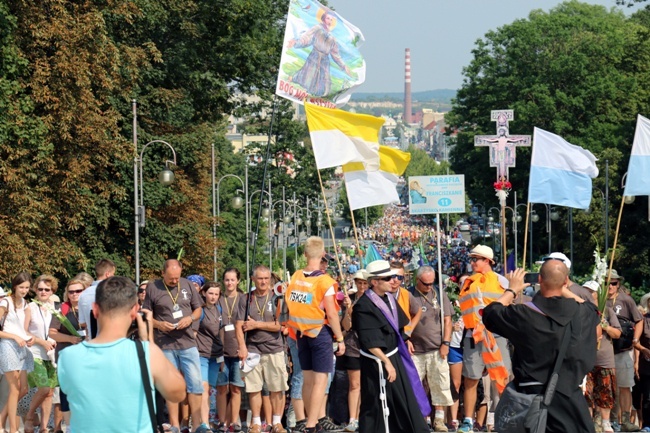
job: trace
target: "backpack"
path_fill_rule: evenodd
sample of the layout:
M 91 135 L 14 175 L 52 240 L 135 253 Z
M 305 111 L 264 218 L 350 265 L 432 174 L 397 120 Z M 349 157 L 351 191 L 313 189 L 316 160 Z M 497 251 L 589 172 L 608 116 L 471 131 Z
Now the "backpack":
M 621 336 L 617 339 L 612 340 L 615 355 L 616 354 L 626 351 L 632 348 L 633 344 L 634 332 L 634 323 L 630 320 L 624 317 L 617 315 L 617 317 L 621 326 Z

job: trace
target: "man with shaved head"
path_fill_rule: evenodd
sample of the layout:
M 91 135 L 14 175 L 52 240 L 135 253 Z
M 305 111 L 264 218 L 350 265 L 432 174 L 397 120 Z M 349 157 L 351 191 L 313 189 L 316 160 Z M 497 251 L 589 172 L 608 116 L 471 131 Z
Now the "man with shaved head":
M 166 260 L 163 266 L 161 279 L 150 281 L 147 287 L 143 308 L 151 310 L 153 314 L 153 322 L 155 341 L 169 361 L 183 374 L 187 385 L 187 394 L 192 418 L 195 426 L 199 427 L 201 399 L 203 390 L 199 353 L 191 326 L 193 322 L 200 320 L 203 302 L 198 292 L 193 287 L 190 281 L 181 277 L 182 267 L 178 260 Z M 180 427 L 178 405 L 172 402 L 167 402 L 172 433 L 179 433 Z
M 539 279 L 540 289 L 531 302 L 520 304 L 512 303 L 529 284 L 524 283 L 525 270 L 518 269 L 508 274 L 509 288 L 504 291 L 503 295 L 484 309 L 483 320 L 489 330 L 507 338 L 515 346 L 512 362 L 515 388 L 520 392 L 528 394 L 543 394 L 557 358 L 565 330 L 570 333 L 569 345 L 559 372 L 559 380 L 553 399 L 548 408 L 547 433 L 565 432 L 594 433 L 594 427 L 586 401 L 579 386 L 585 375 L 594 367 L 596 356 L 597 334 L 599 319 L 597 308 L 592 302 L 586 302 L 569 290 L 568 268 L 562 260 L 548 259 L 541 266 Z

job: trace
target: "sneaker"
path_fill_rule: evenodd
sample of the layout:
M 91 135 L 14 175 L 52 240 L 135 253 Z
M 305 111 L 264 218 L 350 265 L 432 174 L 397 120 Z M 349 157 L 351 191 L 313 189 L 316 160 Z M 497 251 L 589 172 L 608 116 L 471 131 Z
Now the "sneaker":
M 473 432 L 473 427 L 472 423 L 464 420 L 460 425 L 457 431 L 460 433 L 466 433 Z
M 451 432 L 455 432 L 458 430 L 459 424 L 458 420 L 452 420 L 448 427 L 448 431 Z
M 257 424 L 254 424 L 250 426 L 248 430 L 248 433 L 262 433 L 262 429 L 261 425 Z
M 242 431 L 243 430 L 242 425 L 238 423 L 233 423 L 235 424 L 231 424 L 230 429 L 233 433 L 238 433 Z
M 346 426 L 345 427 L 343 431 L 348 432 L 354 432 L 358 431 L 359 423 L 358 425 L 358 420 L 355 420 L 351 422 Z
M 194 430 L 194 433 L 212 433 L 212 431 L 208 425 L 204 423 L 202 423 L 198 428 Z
M 608 420 L 606 421 L 602 421 L 601 423 L 601 427 L 600 431 L 604 433 L 614 433 L 610 422 Z
M 339 432 L 343 431 L 343 427 L 340 426 L 334 423 L 330 418 L 326 416 L 318 420 L 318 425 L 320 425 L 324 431 L 331 432 Z
M 612 428 L 614 432 L 619 432 L 621 431 L 621 427 L 619 423 L 616 421 L 612 421 L 611 424 Z
M 262 432 L 265 433 L 271 433 L 272 429 L 273 428 L 271 424 L 267 424 L 266 422 L 263 422 L 262 427 Z
M 306 420 L 299 420 L 301 421 L 297 421 L 295 426 L 293 427 L 292 432 L 293 433 L 304 433 L 306 429 Z
M 433 431 L 436 432 L 448 432 L 448 429 L 443 420 L 438 418 L 435 418 L 433 424 Z
M 648 426 L 643 427 L 640 431 L 643 432 L 650 432 L 650 427 Z
M 621 424 L 621 432 L 635 432 L 639 431 L 639 428 L 633 423 L 629 421 L 626 421 Z
M 315 427 L 311 428 L 305 428 L 305 433 L 321 433 L 325 432 L 325 431 L 321 425 L 320 423 L 317 423 Z

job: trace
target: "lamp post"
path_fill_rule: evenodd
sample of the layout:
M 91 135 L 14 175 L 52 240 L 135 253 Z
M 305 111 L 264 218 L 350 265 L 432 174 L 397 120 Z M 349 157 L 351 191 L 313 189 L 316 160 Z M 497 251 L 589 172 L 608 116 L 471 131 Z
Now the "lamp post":
M 144 152 L 150 145 L 159 143 L 165 145 L 171 149 L 174 159 L 165 161 L 165 168 L 159 173 L 158 178 L 159 182 L 164 186 L 168 186 L 172 184 L 174 180 L 174 172 L 169 168 L 170 164 L 176 165 L 176 153 L 173 147 L 165 141 L 161 140 L 153 140 L 144 145 L 139 154 L 138 153 L 137 118 L 137 104 L 135 99 L 132 100 L 133 118 L 134 167 L 134 205 L 135 251 L 135 281 L 138 287 L 140 283 L 140 262 L 139 239 L 139 231 L 141 227 L 145 227 L 145 208 L 143 200 L 143 167 L 142 160 Z
M 552 226 L 551 222 L 559 220 L 559 212 L 552 207 L 546 204 L 538 203 L 545 206 L 546 214 L 546 230 L 548 234 L 548 254 L 552 253 Z M 539 217 L 534 210 L 532 213 L 531 220 L 534 224 L 539 221 Z
M 608 217 L 608 198 L 604 192 L 598 188 L 593 187 L 593 191 L 596 191 L 600 193 L 603 201 L 603 225 L 605 240 L 605 255 L 607 255 L 608 247 L 608 234 L 609 230 Z M 591 207 L 585 211 L 589 214 L 591 211 Z
M 235 178 L 240 182 L 245 195 L 245 200 L 238 196 L 233 197 L 231 201 L 232 206 L 236 209 L 241 208 L 246 203 L 245 216 L 246 238 L 246 274 L 247 288 L 250 287 L 250 275 L 249 244 L 248 225 L 249 227 L 248 214 L 248 163 L 245 166 L 245 174 L 244 179 L 234 174 L 227 174 L 221 177 L 217 184 L 216 191 L 217 219 L 220 215 L 220 185 L 223 180 L 227 178 Z M 217 264 L 217 254 L 216 243 L 215 243 L 214 256 L 214 274 L 217 275 L 216 262 Z M 215 242 L 216 242 L 216 227 L 215 230 Z

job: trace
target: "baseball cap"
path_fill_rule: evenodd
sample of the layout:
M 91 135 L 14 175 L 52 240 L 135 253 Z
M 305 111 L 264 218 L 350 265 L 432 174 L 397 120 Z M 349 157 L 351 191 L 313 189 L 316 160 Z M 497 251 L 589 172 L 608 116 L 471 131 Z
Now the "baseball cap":
M 261 357 L 261 355 L 256 353 L 249 353 L 246 359 L 242 361 L 240 361 L 240 366 L 243 373 L 245 374 L 251 371 L 259 364 Z
M 542 259 L 544 261 L 552 259 L 554 259 L 562 261 L 567 267 L 570 271 L 572 263 L 566 255 L 560 252 L 553 252 L 547 256 Z

